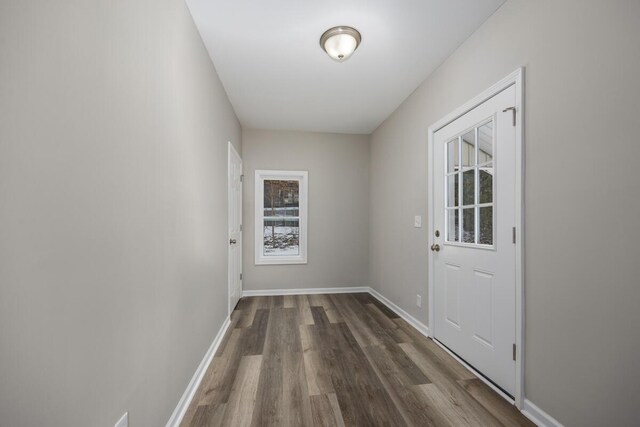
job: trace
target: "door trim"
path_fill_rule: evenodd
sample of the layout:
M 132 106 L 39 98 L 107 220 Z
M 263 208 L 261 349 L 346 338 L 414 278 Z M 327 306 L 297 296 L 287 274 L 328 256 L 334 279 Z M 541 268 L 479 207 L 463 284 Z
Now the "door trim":
M 231 195 L 231 179 L 230 175 L 231 169 L 231 157 L 233 152 L 240 160 L 241 164 L 243 164 L 242 158 L 233 145 L 231 141 L 228 141 L 228 155 L 227 178 L 227 240 L 226 240 L 228 249 L 227 254 L 228 285 L 227 287 L 228 295 L 228 317 L 230 316 L 234 307 L 231 307 L 231 283 L 232 285 L 231 270 L 229 267 L 231 256 L 231 247 L 228 243 L 230 236 L 229 223 L 230 225 Z M 243 287 L 243 282 L 241 279 L 240 284 L 240 298 L 242 297 Z M 243 184 L 241 179 L 241 199 L 243 198 Z M 243 252 L 241 249 L 240 254 L 241 260 L 243 256 Z M 241 216 L 241 225 L 242 223 L 242 214 Z M 241 248 L 245 248 L 243 244 Z M 243 237 L 244 234 L 241 232 Z
M 428 130 L 428 213 L 429 217 L 428 230 L 429 234 L 428 245 L 434 244 L 434 220 L 433 159 L 433 146 L 434 134 L 439 130 L 512 85 L 515 86 L 516 98 L 516 107 L 515 188 L 515 218 L 517 234 L 515 260 L 516 283 L 515 296 L 515 312 L 516 370 L 514 402 L 517 408 L 522 410 L 524 399 L 524 331 L 525 324 L 524 309 L 524 250 L 525 246 L 524 219 L 524 175 L 525 171 L 524 156 L 524 68 L 521 67 L 430 126 Z M 428 251 L 428 260 L 429 330 L 431 338 L 435 339 L 434 288 L 434 266 L 433 251 Z

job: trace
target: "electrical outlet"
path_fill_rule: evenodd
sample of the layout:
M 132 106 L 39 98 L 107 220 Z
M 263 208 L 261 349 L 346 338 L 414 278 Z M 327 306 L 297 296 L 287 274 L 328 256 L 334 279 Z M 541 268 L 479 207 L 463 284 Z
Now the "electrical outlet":
M 422 226 L 422 217 L 420 216 L 415 216 L 414 219 L 414 227 L 419 228 L 423 227 Z
M 114 427 L 128 427 L 128 413 L 127 411 L 115 425 Z
M 417 307 L 421 308 L 422 304 L 421 303 L 421 295 L 418 294 L 416 298 L 416 303 Z

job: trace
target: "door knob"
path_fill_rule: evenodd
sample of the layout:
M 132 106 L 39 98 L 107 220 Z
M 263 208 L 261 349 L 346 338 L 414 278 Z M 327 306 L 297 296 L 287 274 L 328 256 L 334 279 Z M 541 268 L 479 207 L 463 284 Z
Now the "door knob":
M 431 250 L 437 252 L 441 251 L 440 250 L 440 246 L 438 244 L 434 244 L 431 246 Z
M 229 243 L 231 244 L 235 244 L 237 243 L 236 239 L 230 239 Z

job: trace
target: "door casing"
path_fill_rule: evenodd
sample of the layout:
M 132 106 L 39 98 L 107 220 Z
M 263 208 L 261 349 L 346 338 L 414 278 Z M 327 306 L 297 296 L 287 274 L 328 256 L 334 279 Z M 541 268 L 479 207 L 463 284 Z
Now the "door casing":
M 483 381 L 507 400 L 514 403 L 518 409 L 523 410 L 524 394 L 524 326 L 525 321 L 524 310 L 524 243 L 525 239 L 524 226 L 524 80 L 524 70 L 522 66 L 460 107 L 448 114 L 428 128 L 428 208 L 429 220 L 428 225 L 429 239 L 428 246 L 434 244 L 434 197 L 433 154 L 434 134 L 439 130 L 505 89 L 514 85 L 516 94 L 516 107 L 515 188 L 515 206 L 516 241 L 515 268 L 516 274 L 515 293 L 516 297 L 515 306 L 516 364 L 515 395 L 513 400 L 492 383 L 465 363 L 461 361 Z M 434 292 L 434 256 L 432 251 L 428 251 L 428 284 L 429 306 L 429 335 L 439 344 L 435 337 Z

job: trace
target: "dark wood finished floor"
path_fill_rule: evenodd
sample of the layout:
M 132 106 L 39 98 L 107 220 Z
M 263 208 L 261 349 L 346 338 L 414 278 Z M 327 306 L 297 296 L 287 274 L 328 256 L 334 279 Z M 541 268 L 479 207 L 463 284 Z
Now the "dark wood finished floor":
M 232 316 L 232 324 L 217 352 L 182 422 L 182 426 L 471 426 L 533 426 L 527 419 L 432 341 L 427 339 L 369 294 L 337 294 L 329 295 L 256 297 L 242 298 Z

